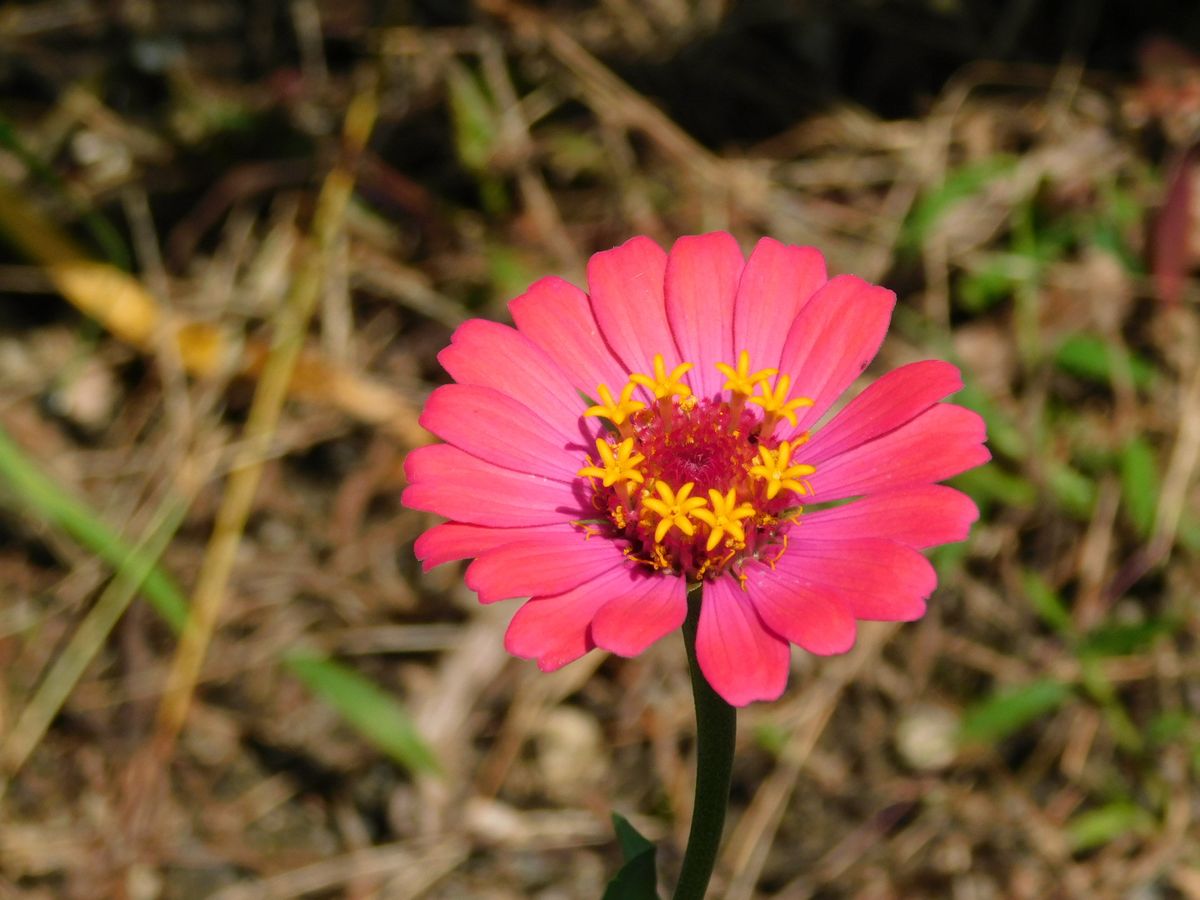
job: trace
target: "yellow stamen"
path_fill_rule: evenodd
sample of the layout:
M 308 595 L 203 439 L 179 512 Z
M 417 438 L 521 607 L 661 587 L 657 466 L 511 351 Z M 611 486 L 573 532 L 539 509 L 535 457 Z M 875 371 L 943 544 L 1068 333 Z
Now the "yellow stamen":
M 709 526 L 711 530 L 706 548 L 711 553 L 727 532 L 736 543 L 745 543 L 745 530 L 740 520 L 753 517 L 756 511 L 750 503 L 746 502 L 738 505 L 735 490 L 731 489 L 723 497 L 717 489 L 709 489 L 708 493 L 713 510 L 697 509 L 692 515 Z
M 635 562 L 656 568 L 657 566 L 653 560 L 648 559 L 637 556 L 630 547 L 625 547 L 622 552 L 625 557 Z
M 592 465 L 582 468 L 577 474 L 581 476 L 599 478 L 605 487 L 610 487 L 619 482 L 625 485 L 632 483 L 642 483 L 644 478 L 637 468 L 645 459 L 644 455 L 633 452 L 634 439 L 631 437 L 624 440 L 618 445 L 614 454 L 612 445 L 602 438 L 596 439 L 596 447 L 603 467 Z
M 812 465 L 791 463 L 792 444 L 784 440 L 774 452 L 765 447 L 759 447 L 760 464 L 750 467 L 749 474 L 766 482 L 767 499 L 774 499 L 781 490 L 786 489 L 802 495 L 810 491 L 799 479 L 816 471 Z
M 632 413 L 645 408 L 645 403 L 630 399 L 635 388 L 635 384 L 629 383 L 622 389 L 619 399 L 614 399 L 606 384 L 600 384 L 597 389 L 601 403 L 590 407 L 584 412 L 584 416 L 595 416 L 607 418 L 616 426 L 621 426 Z
M 777 552 L 773 557 L 766 560 L 770 569 L 774 572 L 776 565 L 786 552 L 788 546 L 789 536 L 785 533 L 782 537 L 782 543 Z
M 727 379 L 723 386 L 723 390 L 727 390 L 747 398 L 753 395 L 757 384 L 767 381 L 779 371 L 774 368 L 769 368 L 750 373 L 750 360 L 748 351 L 742 350 L 739 354 L 736 368 L 728 364 L 722 363 L 715 363 L 716 367 Z
M 672 567 L 671 561 L 666 557 L 666 549 L 661 543 L 654 546 L 655 567 L 663 571 L 670 570 Z
M 655 354 L 653 361 L 654 377 L 638 373 L 630 375 L 630 381 L 651 391 L 658 400 L 673 396 L 687 397 L 691 395 L 691 391 L 689 387 L 681 382 L 680 378 L 694 367 L 692 363 L 683 363 L 673 368 L 670 373 L 666 373 L 665 360 L 661 354 Z
M 702 498 L 689 496 L 696 485 L 692 482 L 683 485 L 676 494 L 669 485 L 660 480 L 655 480 L 654 489 L 658 494 L 659 498 L 645 497 L 641 504 L 661 517 L 655 532 L 655 542 L 660 544 L 673 527 L 678 529 L 685 535 L 691 537 L 695 532 L 695 527 L 690 518 L 695 512 L 697 508 L 705 505 L 706 501 Z
M 791 400 L 787 399 L 790 387 L 791 379 L 786 375 L 780 375 L 773 390 L 764 381 L 761 386 L 762 393 L 750 398 L 748 402 L 761 406 L 768 419 L 775 417 L 785 418 L 794 428 L 797 424 L 797 419 L 794 410 L 803 407 L 809 407 L 813 405 L 813 399 L 805 397 L 799 397 Z

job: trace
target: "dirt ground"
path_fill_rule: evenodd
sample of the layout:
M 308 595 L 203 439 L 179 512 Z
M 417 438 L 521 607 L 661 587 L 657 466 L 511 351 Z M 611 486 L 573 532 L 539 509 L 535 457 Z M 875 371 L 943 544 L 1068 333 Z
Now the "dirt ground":
M 405 452 L 430 439 L 416 422 L 425 395 L 446 378 L 434 358 L 457 324 L 475 315 L 506 321 L 506 302 L 544 273 L 581 283 L 587 255 L 643 233 L 668 246 L 676 235 L 728 228 L 749 248 L 761 234 L 822 248 L 832 269 L 887 284 L 901 300 L 874 374 L 925 356 L 954 359 L 968 382 L 958 400 L 985 415 L 994 462 L 957 480 L 983 510 L 970 540 L 935 553 L 941 583 L 920 623 L 864 626 L 851 654 L 823 660 L 797 652 L 785 697 L 742 711 L 730 817 L 713 898 L 1200 898 L 1200 293 L 1200 13 L 1188 4 L 930 0 L 615 0 L 585 1 L 38 0 L 0 5 L 0 898 L 598 898 L 620 862 L 608 813 L 616 809 L 656 842 L 663 888 L 673 884 L 690 818 L 694 727 L 682 641 L 671 637 L 633 661 L 593 654 L 549 676 L 503 653 L 502 634 L 516 603 L 480 607 L 454 564 L 422 575 L 411 544 L 432 519 L 399 506 Z

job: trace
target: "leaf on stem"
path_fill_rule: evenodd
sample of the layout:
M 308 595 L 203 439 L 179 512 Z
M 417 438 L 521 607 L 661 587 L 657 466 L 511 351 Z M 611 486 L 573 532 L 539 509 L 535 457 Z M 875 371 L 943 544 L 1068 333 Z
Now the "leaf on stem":
M 621 815 L 613 812 L 612 819 L 625 862 L 606 888 L 602 900 L 659 900 L 656 888 L 655 859 L 655 846 L 644 837 Z

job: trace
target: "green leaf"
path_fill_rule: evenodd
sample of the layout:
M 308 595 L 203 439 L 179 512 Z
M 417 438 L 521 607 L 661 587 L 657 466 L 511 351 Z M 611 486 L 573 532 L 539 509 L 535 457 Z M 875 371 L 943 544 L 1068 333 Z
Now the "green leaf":
M 1058 708 L 1071 696 L 1071 689 L 1067 684 L 1057 681 L 1046 679 L 996 693 L 991 697 L 968 708 L 964 714 L 960 731 L 960 740 L 966 743 L 995 743 Z
M 1095 502 L 1097 490 L 1094 481 L 1065 463 L 1053 463 L 1048 466 L 1047 473 L 1048 485 L 1058 504 L 1062 509 L 1078 519 L 1085 520 L 1090 518 Z
M 1011 296 L 1014 288 L 1014 280 L 1008 260 L 1002 257 L 993 256 L 989 258 L 978 268 L 966 274 L 962 279 L 955 294 L 959 306 L 966 311 L 972 313 L 981 313 Z
M 961 167 L 949 173 L 941 184 L 924 195 L 914 207 L 902 234 L 902 242 L 909 247 L 918 246 L 926 240 L 943 217 L 958 204 L 978 194 L 994 181 L 1007 175 L 1016 166 L 1017 158 L 1009 154 L 998 154 Z
M 781 726 L 772 722 L 765 722 L 758 725 L 754 731 L 754 737 L 755 743 L 769 754 L 778 757 L 784 750 L 789 736 L 788 732 Z
M 653 844 L 644 837 L 622 816 L 613 812 L 612 819 L 624 861 L 623 866 L 609 883 L 603 896 L 603 900 L 658 900 L 655 869 L 655 849 Z
M 1059 346 L 1054 358 L 1055 364 L 1063 371 L 1082 379 L 1106 385 L 1112 385 L 1114 371 L 1121 361 L 1118 356 L 1124 352 L 1100 336 L 1084 333 L 1068 336 Z M 1154 366 L 1144 358 L 1135 354 L 1127 354 L 1131 378 L 1136 387 L 1143 390 L 1150 387 L 1155 377 Z
M 1067 832 L 1073 848 L 1077 852 L 1103 846 L 1130 832 L 1142 835 L 1149 834 L 1154 830 L 1155 820 L 1149 811 L 1128 801 L 1117 801 L 1102 807 L 1082 813 L 1068 823 Z
M 475 75 L 468 68 L 452 60 L 447 69 L 447 85 L 454 128 L 455 145 L 460 161 L 469 169 L 477 173 L 484 172 L 487 168 L 497 140 L 497 122 L 492 103 Z
M 358 673 L 333 660 L 308 651 L 295 651 L 284 657 L 284 663 L 316 695 L 327 702 L 353 727 L 369 741 L 400 764 L 414 772 L 435 772 L 439 770 L 437 760 L 418 732 L 406 710 L 392 695 Z
M 1186 712 L 1178 711 L 1167 711 L 1156 716 L 1150 723 L 1146 730 L 1147 739 L 1155 746 L 1162 746 L 1178 741 L 1195 743 L 1196 736 L 1200 734 L 1200 729 L 1196 720 Z
M 1180 522 L 1177 537 L 1179 544 L 1193 553 L 1200 554 L 1200 522 L 1193 516 L 1185 512 Z
M 506 298 L 519 295 L 533 281 L 538 277 L 536 269 L 525 260 L 521 253 L 514 248 L 497 243 L 491 243 L 486 249 L 486 258 L 489 278 L 494 296 Z
M 1102 625 L 1089 632 L 1079 644 L 1078 655 L 1107 656 L 1127 656 L 1146 650 L 1161 636 L 1172 634 L 1179 628 L 1180 623 L 1174 619 L 1153 618 L 1140 622 Z
M 1067 608 L 1059 596 L 1040 574 L 1032 570 L 1025 570 L 1022 576 L 1023 587 L 1032 607 L 1041 619 L 1055 631 L 1062 635 L 1070 635 L 1073 631 L 1073 621 Z
M 979 505 L 984 506 L 991 500 L 1016 509 L 1030 509 L 1036 504 L 1038 493 L 1036 487 L 1026 479 L 1003 470 L 997 465 L 993 464 L 979 467 L 954 477 L 952 484 L 972 497 Z
M 1131 523 L 1142 538 L 1148 538 L 1154 524 L 1160 487 L 1154 452 L 1146 441 L 1140 437 L 1135 437 L 1126 447 L 1121 457 L 1121 483 L 1124 506 Z

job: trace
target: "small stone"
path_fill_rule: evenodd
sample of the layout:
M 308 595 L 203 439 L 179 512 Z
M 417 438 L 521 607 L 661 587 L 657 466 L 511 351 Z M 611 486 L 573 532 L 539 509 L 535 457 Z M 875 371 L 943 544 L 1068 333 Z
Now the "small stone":
M 558 802 L 566 804 L 578 803 L 602 782 L 606 773 L 606 757 L 603 751 L 603 735 L 599 725 L 593 716 L 572 707 L 560 706 L 550 711 L 543 719 L 535 736 L 539 779 L 546 792 Z
M 918 704 L 903 715 L 896 729 L 895 740 L 896 749 L 906 764 L 916 771 L 933 771 L 945 768 L 952 764 L 957 754 L 957 736 L 959 725 L 957 717 L 949 709 L 931 704 Z

